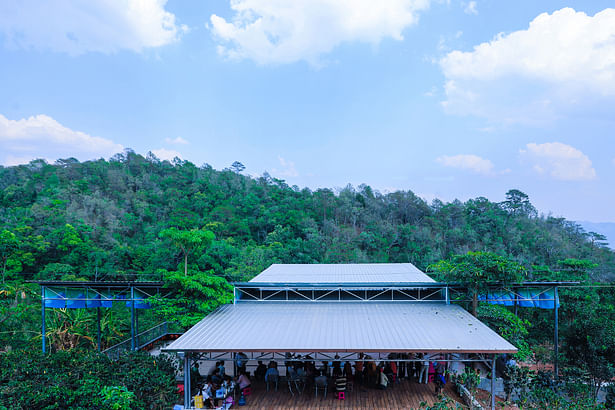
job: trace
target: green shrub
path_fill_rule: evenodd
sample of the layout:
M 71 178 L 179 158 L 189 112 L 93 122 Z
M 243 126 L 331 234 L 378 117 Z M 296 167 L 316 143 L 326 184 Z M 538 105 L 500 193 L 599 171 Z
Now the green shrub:
M 86 409 L 95 408 L 110 409 L 141 408 L 158 409 L 169 408 L 176 399 L 175 370 L 170 361 L 163 357 L 153 357 L 145 353 L 128 353 L 113 362 L 104 354 L 85 351 L 64 351 L 43 355 L 41 352 L 31 351 L 14 351 L 0 355 L 0 403 L 12 409 L 56 409 L 79 408 Z

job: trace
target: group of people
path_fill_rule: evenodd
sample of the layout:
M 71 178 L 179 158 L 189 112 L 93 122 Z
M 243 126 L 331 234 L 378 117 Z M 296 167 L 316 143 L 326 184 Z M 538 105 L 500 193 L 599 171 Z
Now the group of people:
M 300 380 L 306 385 L 323 384 L 325 378 L 328 384 L 331 380 L 338 391 L 344 388 L 346 383 L 351 382 L 362 388 L 368 388 L 387 389 L 391 383 L 397 383 L 403 379 L 411 379 L 427 384 L 431 360 L 427 355 L 401 354 L 392 353 L 387 360 L 378 364 L 370 356 L 361 354 L 355 362 L 335 360 L 331 362 L 322 361 L 319 366 L 309 355 L 302 358 L 300 355 L 293 357 L 288 356 L 285 362 L 286 374 L 289 380 Z M 254 373 L 257 380 L 273 382 L 278 380 L 280 376 L 277 362 L 272 361 L 266 366 L 262 361 L 258 361 L 258 365 Z M 441 390 L 444 383 L 445 366 L 438 362 L 433 362 L 434 376 L 437 392 Z
M 207 408 L 216 408 L 216 400 L 225 399 L 238 388 L 241 393 L 251 386 L 251 381 L 248 374 L 245 369 L 245 365 L 238 368 L 238 376 L 234 378 L 227 374 L 223 361 L 218 361 L 210 373 L 204 380 L 197 381 L 197 386 L 204 403 Z
M 284 364 L 288 380 L 304 387 L 310 385 L 321 387 L 332 385 L 337 393 L 345 390 L 349 382 L 362 389 L 371 388 L 385 390 L 393 383 L 398 383 L 403 379 L 410 379 L 415 380 L 419 383 L 428 383 L 429 370 L 432 365 L 434 372 L 435 393 L 439 393 L 446 382 L 445 377 L 445 366 L 440 362 L 432 362 L 430 356 L 419 354 L 410 354 L 392 353 L 388 356 L 388 360 L 378 364 L 369 356 L 361 353 L 355 362 L 336 360 L 331 362 L 323 361 L 319 366 L 309 355 L 304 357 L 288 355 Z M 237 388 L 241 391 L 251 386 L 249 374 L 246 370 L 247 356 L 237 355 L 235 362 L 239 375 L 234 379 L 227 375 L 225 370 L 224 361 L 217 362 L 211 372 L 200 386 L 200 390 L 206 405 L 210 407 L 214 406 L 216 398 L 224 397 Z M 280 375 L 277 362 L 272 360 L 266 366 L 263 361 L 259 361 L 254 373 L 255 379 L 264 382 L 275 383 L 276 389 Z

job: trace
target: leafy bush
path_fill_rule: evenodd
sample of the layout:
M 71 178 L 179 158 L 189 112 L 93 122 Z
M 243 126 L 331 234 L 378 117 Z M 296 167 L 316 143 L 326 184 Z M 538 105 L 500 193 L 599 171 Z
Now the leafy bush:
M 481 304 L 478 309 L 478 318 L 485 323 L 512 344 L 518 348 L 518 353 L 514 356 L 520 360 L 525 360 L 531 356 L 532 352 L 526 339 L 530 325 L 529 321 L 521 319 L 513 313 L 502 306 L 487 304 Z
M 97 352 L 63 351 L 46 355 L 30 350 L 0 354 L 0 403 L 12 409 L 43 409 L 90 408 L 112 409 L 139 408 L 161 409 L 169 408 L 176 398 L 175 371 L 170 361 L 162 357 L 153 357 L 145 353 L 130 353 L 123 355 L 116 361 L 112 361 L 106 356 Z
M 124 386 L 105 386 L 100 393 L 104 404 L 108 406 L 114 410 L 119 410 L 130 409 L 131 405 L 134 401 L 135 397 L 135 394 L 131 392 Z

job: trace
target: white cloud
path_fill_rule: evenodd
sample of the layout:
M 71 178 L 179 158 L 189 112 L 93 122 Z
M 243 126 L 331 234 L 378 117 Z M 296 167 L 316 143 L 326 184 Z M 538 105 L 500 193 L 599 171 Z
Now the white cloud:
M 469 1 L 466 5 L 465 4 L 464 11 L 466 14 L 470 14 L 477 15 L 478 13 L 477 6 L 477 2 L 475 1 Z
M 7 45 L 22 48 L 49 49 L 74 55 L 91 51 L 109 53 L 124 49 L 140 51 L 145 48 L 162 46 L 176 41 L 181 33 L 187 27 L 176 25 L 175 15 L 165 10 L 166 0 L 95 0 L 83 1 L 75 0 L 53 1 L 19 0 L 0 2 L 0 34 L 4 34 Z
M 552 120 L 588 105 L 615 99 L 615 9 L 606 9 L 592 16 L 566 7 L 551 14 L 544 13 L 536 17 L 530 24 L 528 29 L 505 34 L 500 33 L 491 41 L 475 46 L 472 51 L 452 51 L 440 60 L 440 65 L 446 78 L 445 86 L 446 98 L 442 105 L 451 113 L 477 115 L 504 122 L 542 122 Z
M 591 161 L 583 152 L 569 145 L 558 142 L 540 144 L 532 143 L 527 144 L 525 149 L 521 149 L 520 152 L 522 159 L 530 164 L 535 172 L 541 175 L 546 175 L 559 180 L 573 181 L 592 180 L 596 178 L 596 173 Z
M 178 136 L 179 137 L 173 138 L 165 138 L 165 142 L 172 144 L 186 145 L 190 143 L 189 142 L 183 138 Z
M 282 168 L 278 169 L 274 168 L 271 173 L 276 176 L 284 177 L 286 178 L 291 177 L 295 177 L 300 176 L 295 166 L 294 162 L 287 160 L 280 156 L 278 156 L 278 160 Z
M 83 160 L 111 156 L 116 153 L 123 151 L 123 146 L 107 139 L 89 135 L 83 132 L 69 129 L 47 115 L 38 115 L 18 120 L 11 120 L 0 114 L 0 162 L 6 165 L 15 165 L 21 163 L 26 163 L 33 159 L 42 158 L 52 162 L 60 158 L 74 157 Z
M 494 164 L 489 160 L 473 154 L 459 154 L 461 155 L 447 156 L 441 156 L 436 159 L 437 162 L 444 166 L 454 168 L 472 171 L 472 172 L 483 175 L 493 175 Z
M 163 148 L 159 148 L 151 151 L 156 157 L 162 160 L 166 160 L 171 161 L 176 157 L 182 158 L 182 156 L 179 152 L 175 150 L 171 150 Z
M 384 1 L 360 0 L 230 0 L 230 6 L 234 13 L 231 21 L 214 14 L 210 18 L 212 32 L 222 43 L 218 48 L 219 54 L 232 59 L 251 59 L 260 64 L 283 64 L 304 60 L 314 65 L 319 65 L 321 56 L 328 53 L 340 44 L 354 41 L 375 44 L 386 38 L 402 40 L 404 29 L 418 22 L 418 12 L 427 9 L 431 0 L 392 0 Z

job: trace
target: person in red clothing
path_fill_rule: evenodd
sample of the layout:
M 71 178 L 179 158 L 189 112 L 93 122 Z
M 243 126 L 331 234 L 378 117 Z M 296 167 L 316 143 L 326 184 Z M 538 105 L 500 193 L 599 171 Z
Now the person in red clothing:
M 399 379 L 397 377 L 397 364 L 393 361 L 391 361 L 390 364 L 391 371 L 393 376 L 393 382 L 398 383 L 399 381 Z

